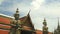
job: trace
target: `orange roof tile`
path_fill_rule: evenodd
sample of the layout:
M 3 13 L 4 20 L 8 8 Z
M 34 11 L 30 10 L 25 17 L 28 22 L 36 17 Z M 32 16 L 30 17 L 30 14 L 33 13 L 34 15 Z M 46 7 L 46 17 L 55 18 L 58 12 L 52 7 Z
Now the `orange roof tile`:
M 11 28 L 11 26 L 7 26 L 7 25 L 0 24 L 0 28 Z
M 36 30 L 36 34 L 42 34 L 44 33 L 40 30 Z M 48 34 L 51 34 L 51 32 L 48 32 Z
M 8 34 L 9 32 L 10 31 L 4 30 L 0 30 L 0 34 Z
M 10 19 L 6 18 L 0 17 L 0 24 L 1 22 L 5 24 L 10 24 Z

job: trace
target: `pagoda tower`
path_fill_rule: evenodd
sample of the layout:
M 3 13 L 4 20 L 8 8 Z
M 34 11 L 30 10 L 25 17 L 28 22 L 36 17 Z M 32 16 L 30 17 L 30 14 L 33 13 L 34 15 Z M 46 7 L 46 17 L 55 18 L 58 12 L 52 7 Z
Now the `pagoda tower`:
M 58 24 L 57 29 L 54 30 L 54 34 L 60 34 L 60 28 L 59 21 L 59 17 L 58 20 Z
M 48 34 L 48 29 L 46 19 L 44 17 L 43 28 L 43 34 Z

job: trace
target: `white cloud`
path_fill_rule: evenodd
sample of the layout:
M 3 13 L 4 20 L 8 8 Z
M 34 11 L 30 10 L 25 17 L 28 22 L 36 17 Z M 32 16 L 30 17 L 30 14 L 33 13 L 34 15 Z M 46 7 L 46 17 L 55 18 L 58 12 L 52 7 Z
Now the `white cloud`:
M 40 8 L 40 7 L 43 3 L 45 0 L 33 0 L 31 4 L 33 6 L 31 8 L 35 10 Z
M 48 15 L 54 17 L 52 16 L 56 17 L 60 17 L 59 14 L 60 16 L 60 3 L 52 3 L 50 4 L 45 6 L 45 4 L 42 9 L 44 10 L 42 10 L 43 14 L 45 14 L 47 17 Z

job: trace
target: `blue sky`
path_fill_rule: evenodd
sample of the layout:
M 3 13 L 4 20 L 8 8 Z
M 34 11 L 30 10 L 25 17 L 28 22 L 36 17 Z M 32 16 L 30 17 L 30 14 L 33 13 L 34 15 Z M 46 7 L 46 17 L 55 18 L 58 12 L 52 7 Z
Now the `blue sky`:
M 16 10 L 16 8 L 19 8 L 20 14 L 21 17 L 26 16 L 30 9 L 31 9 L 30 15 L 33 23 L 35 27 L 35 29 L 39 29 L 42 30 L 43 23 L 42 25 L 42 23 L 44 18 L 46 18 L 47 24 L 49 25 L 47 25 L 49 29 L 50 33 L 51 32 L 55 31 L 53 30 L 57 28 L 58 20 L 57 16 L 58 17 L 60 17 L 60 0 L 0 0 L 0 13 L 3 14 L 10 16 L 14 16 L 11 14 L 14 14 Z

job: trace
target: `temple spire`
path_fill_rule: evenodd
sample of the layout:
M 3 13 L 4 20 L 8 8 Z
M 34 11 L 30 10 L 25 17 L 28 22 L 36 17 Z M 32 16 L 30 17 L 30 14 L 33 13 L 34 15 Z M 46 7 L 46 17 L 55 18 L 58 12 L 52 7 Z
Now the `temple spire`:
M 58 28 L 56 29 L 59 29 L 59 17 L 58 20 Z

